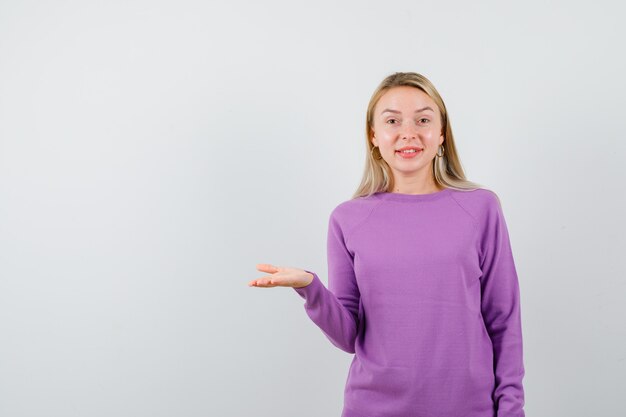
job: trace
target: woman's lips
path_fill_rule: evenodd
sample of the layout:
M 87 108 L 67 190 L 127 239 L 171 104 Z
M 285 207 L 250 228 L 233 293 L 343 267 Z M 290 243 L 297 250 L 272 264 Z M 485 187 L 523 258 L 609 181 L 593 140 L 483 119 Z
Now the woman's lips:
M 413 158 L 422 153 L 422 150 L 416 150 L 416 152 L 411 152 L 407 153 L 399 151 L 396 151 L 396 154 L 398 154 L 404 159 L 409 159 Z

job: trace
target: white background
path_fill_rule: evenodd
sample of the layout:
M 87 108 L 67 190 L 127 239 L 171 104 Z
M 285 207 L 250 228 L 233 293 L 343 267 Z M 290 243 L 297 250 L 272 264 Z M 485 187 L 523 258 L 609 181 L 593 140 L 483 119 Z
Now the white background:
M 0 416 L 43 416 L 228 416 L 294 417 L 339 416 L 351 356 L 334 347 L 306 315 L 301 298 L 290 288 L 251 288 L 247 281 L 266 275 L 255 270 L 257 262 L 314 269 L 327 284 L 326 236 L 329 211 L 354 193 L 363 171 L 365 111 L 371 94 L 382 79 L 395 71 L 415 71 L 429 77 L 445 99 L 466 176 L 493 189 L 501 197 L 520 280 L 524 345 L 526 414 L 534 417 L 621 416 L 626 373 L 624 167 L 626 117 L 623 7 L 618 1 L 424 2 L 164 1 L 0 1 Z

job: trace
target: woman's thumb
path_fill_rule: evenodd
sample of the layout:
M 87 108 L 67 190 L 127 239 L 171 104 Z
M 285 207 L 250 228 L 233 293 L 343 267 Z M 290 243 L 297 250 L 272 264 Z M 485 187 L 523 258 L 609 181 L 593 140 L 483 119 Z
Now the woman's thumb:
M 276 272 L 278 271 L 278 267 L 271 264 L 257 264 L 257 269 L 264 272 L 269 272 L 271 273 Z

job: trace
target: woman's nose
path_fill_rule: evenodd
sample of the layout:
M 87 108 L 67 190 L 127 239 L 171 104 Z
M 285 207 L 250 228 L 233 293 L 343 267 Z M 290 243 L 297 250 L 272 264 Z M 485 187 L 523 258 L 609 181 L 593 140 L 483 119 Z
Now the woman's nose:
M 417 134 L 417 129 L 413 126 L 409 124 L 410 125 L 405 126 L 402 131 L 401 133 L 402 139 L 407 138 L 411 139 L 412 138 L 416 138 Z

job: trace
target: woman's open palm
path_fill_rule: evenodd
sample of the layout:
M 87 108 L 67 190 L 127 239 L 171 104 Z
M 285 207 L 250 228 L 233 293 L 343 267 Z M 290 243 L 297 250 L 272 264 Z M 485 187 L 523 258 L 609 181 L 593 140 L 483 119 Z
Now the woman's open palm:
M 313 278 L 312 274 L 302 269 L 277 266 L 269 264 L 257 264 L 257 270 L 271 274 L 271 275 L 256 279 L 248 282 L 248 286 L 267 287 L 273 287 L 280 286 L 298 288 L 304 287 L 311 283 Z

